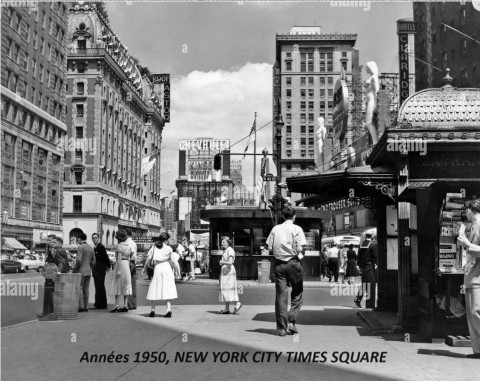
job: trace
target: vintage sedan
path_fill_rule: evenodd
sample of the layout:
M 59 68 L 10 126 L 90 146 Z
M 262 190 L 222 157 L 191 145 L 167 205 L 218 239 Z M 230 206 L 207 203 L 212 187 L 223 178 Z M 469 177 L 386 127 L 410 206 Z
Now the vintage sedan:
M 1 274 L 8 273 L 14 273 L 25 272 L 25 266 L 21 262 L 17 261 L 13 258 L 13 256 L 5 254 L 2 254 L 0 258 Z

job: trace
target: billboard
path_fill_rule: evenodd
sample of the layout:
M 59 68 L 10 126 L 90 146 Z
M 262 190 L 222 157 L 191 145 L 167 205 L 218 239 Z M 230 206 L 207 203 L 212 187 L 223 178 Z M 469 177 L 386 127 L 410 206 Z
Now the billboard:
M 338 79 L 335 84 L 334 91 L 333 112 L 332 116 L 334 128 L 334 134 L 335 138 L 341 141 L 344 137 L 347 131 L 348 126 L 349 110 L 349 94 L 347 85 L 345 81 L 341 79 Z
M 199 139 L 183 139 L 179 141 L 179 151 L 186 151 L 184 166 L 185 164 L 185 174 L 187 177 L 188 181 L 206 181 L 208 182 L 221 179 L 221 171 L 214 171 L 214 155 L 230 148 L 230 140 L 228 139 L 197 138 Z M 224 168 L 224 160 L 222 160 L 222 171 Z

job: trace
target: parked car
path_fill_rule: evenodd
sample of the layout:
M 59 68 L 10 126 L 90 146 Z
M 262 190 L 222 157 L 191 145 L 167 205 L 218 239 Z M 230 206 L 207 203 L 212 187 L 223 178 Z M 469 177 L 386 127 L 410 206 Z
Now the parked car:
M 40 272 L 45 264 L 45 262 L 41 260 L 38 256 L 34 255 L 19 254 L 21 255 L 17 255 L 16 260 L 22 263 L 25 267 L 25 271 L 32 270 L 36 270 Z
M 116 260 L 116 255 L 115 251 L 111 251 L 107 250 L 107 254 L 110 260 L 111 265 L 113 266 L 115 264 Z
M 24 264 L 14 259 L 13 255 L 2 254 L 0 258 L 1 274 L 8 273 L 14 273 L 25 272 L 25 268 Z

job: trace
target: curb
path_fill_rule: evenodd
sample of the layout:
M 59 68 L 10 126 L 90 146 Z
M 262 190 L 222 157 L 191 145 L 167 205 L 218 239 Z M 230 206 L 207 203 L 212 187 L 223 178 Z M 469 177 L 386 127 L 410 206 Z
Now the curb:
M 219 286 L 219 280 L 213 280 L 199 281 L 194 280 L 190 281 L 177 280 L 175 284 L 190 285 L 216 286 Z M 276 283 L 270 283 L 262 284 L 257 282 L 237 280 L 237 286 L 250 287 L 269 287 L 274 288 Z M 303 288 L 331 288 L 331 284 L 325 284 L 318 282 L 318 284 L 312 283 L 305 283 L 304 281 Z
M 25 322 L 15 324 L 6 326 L 5 327 L 1 327 L 1 330 L 5 330 L 18 327 L 24 325 L 33 323 L 39 321 L 38 317 L 37 319 L 30 320 Z

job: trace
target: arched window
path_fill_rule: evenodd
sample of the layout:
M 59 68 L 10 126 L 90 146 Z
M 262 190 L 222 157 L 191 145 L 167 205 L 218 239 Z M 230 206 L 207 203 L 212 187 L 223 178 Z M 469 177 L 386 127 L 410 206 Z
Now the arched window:
M 107 245 L 109 244 L 110 236 L 110 231 L 108 230 L 107 229 L 106 238 L 105 244 Z
M 123 207 L 121 203 L 119 203 L 118 210 L 118 216 L 120 219 L 124 219 L 123 211 Z
M 83 233 L 83 231 L 82 230 L 78 228 L 75 228 L 71 230 L 69 234 L 69 240 L 70 244 L 78 244 L 78 238 L 79 234 Z
M 113 231 L 112 236 L 112 245 L 118 244 L 116 242 L 116 233 L 117 232 Z

